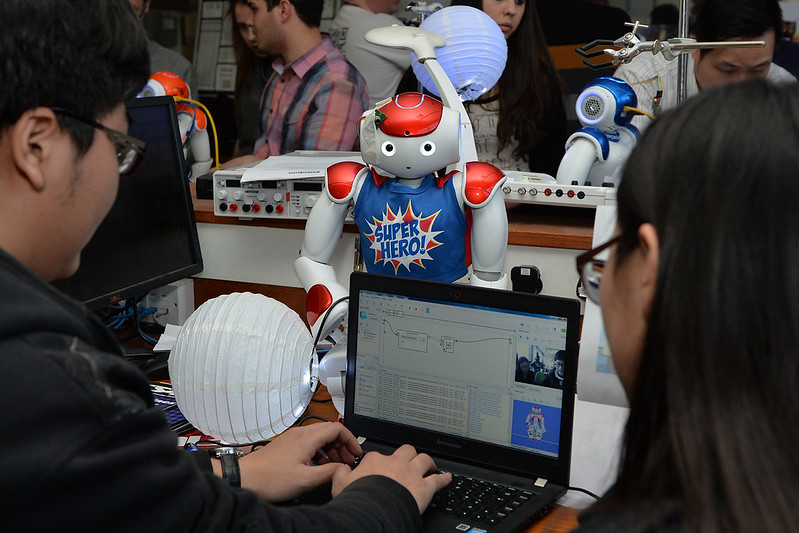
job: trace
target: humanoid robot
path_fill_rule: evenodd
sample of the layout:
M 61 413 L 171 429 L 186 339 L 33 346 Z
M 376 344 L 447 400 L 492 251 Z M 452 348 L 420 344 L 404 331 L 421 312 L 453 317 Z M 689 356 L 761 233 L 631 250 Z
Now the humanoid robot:
M 437 33 L 414 27 L 394 26 L 374 29 L 367 33 L 366 39 L 375 44 L 408 48 L 413 51 L 429 73 L 441 96 L 441 101 L 419 93 L 405 93 L 383 101 L 363 114 L 358 126 L 362 158 L 366 165 L 344 161 L 327 168 L 326 193 L 319 196 L 308 217 L 300 256 L 294 264 L 299 281 L 307 292 L 306 313 L 315 339 L 331 338 L 336 344 L 320 361 L 320 379 L 327 387 L 337 408 L 343 413 L 343 377 L 346 366 L 346 350 L 342 333 L 348 308 L 345 298 L 349 293 L 337 280 L 335 271 L 329 263 L 343 229 L 345 218 L 351 208 L 360 233 L 361 249 L 367 271 L 409 277 L 452 282 L 468 278 L 470 284 L 507 289 L 508 279 L 503 270 L 507 245 L 507 216 L 502 190 L 506 175 L 494 166 L 477 161 L 472 129 L 459 95 L 436 58 L 434 48 L 446 45 L 446 40 Z
M 191 167 L 190 178 L 195 177 L 208 173 L 213 163 L 211 156 L 206 114 L 192 102 L 189 88 L 186 82 L 174 73 L 164 71 L 160 71 L 151 75 L 145 87 L 140 94 L 140 97 L 162 96 L 167 95 L 175 98 L 178 121 L 184 148 L 184 156 Z
M 541 407 L 535 406 L 528 415 L 526 419 L 526 423 L 528 436 L 531 440 L 541 441 L 546 432 L 544 416 L 541 411 Z
M 462 171 L 452 170 L 438 177 L 433 172 L 458 162 L 460 114 L 432 97 L 419 93 L 405 93 L 379 103 L 376 108 L 365 112 L 359 124 L 362 156 L 367 165 L 351 162 L 338 163 L 328 168 L 326 178 L 326 195 L 322 195 L 312 209 L 307 222 L 301 256 L 295 261 L 295 272 L 308 293 L 307 308 L 309 323 L 314 327 L 319 316 L 348 292 L 336 280 L 334 270 L 328 263 L 340 236 L 348 209 L 354 205 L 354 218 L 361 235 L 361 248 L 367 272 L 450 282 L 465 278 L 471 262 L 470 284 L 507 288 L 507 276 L 503 271 L 507 240 L 507 220 L 501 188 L 506 176 L 498 169 L 487 163 L 467 162 Z M 337 325 L 346 310 L 346 305 L 340 305 L 328 321 Z
M 337 282 L 334 270 L 329 264 L 350 206 L 354 206 L 354 218 L 361 234 L 361 247 L 367 271 L 441 281 L 453 282 L 465 277 L 471 264 L 470 284 L 507 289 L 507 276 L 503 271 L 507 242 L 507 217 L 501 186 L 506 178 L 498 168 L 477 161 L 471 127 L 459 96 L 435 57 L 434 48 L 446 45 L 446 41 L 438 34 L 417 28 L 394 26 L 370 31 L 366 37 L 372 43 L 411 49 L 428 71 L 442 96 L 442 101 L 419 93 L 406 93 L 381 102 L 363 114 L 359 123 L 361 154 L 366 165 L 350 162 L 339 163 L 327 169 L 326 193 L 320 197 L 309 214 L 301 255 L 295 262 L 296 275 L 307 292 L 307 317 L 315 335 L 322 339 L 336 328 L 346 314 L 346 303 L 333 305 L 349 293 Z M 318 319 L 329 310 L 330 314 L 322 328 Z M 435 172 L 445 168 L 447 172 L 434 177 Z
M 595 80 L 582 91 L 576 102 L 576 113 L 583 127 L 568 138 L 566 145 L 566 153 L 562 159 L 555 179 L 559 184 L 570 185 L 615 186 L 619 184 L 624 165 L 632 150 L 637 142 L 638 130 L 630 123 L 635 113 L 637 98 L 631 87 L 624 81 L 611 77 L 600 77 Z

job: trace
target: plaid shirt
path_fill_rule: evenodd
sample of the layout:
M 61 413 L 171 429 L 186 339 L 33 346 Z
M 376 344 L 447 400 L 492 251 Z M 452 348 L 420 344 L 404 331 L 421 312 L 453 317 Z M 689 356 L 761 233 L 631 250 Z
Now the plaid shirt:
M 368 105 L 368 96 L 365 80 L 334 46 L 330 38 L 325 36 L 319 45 L 289 65 L 284 65 L 282 58 L 278 58 L 273 64 L 274 72 L 267 83 L 260 103 L 261 132 L 255 144 L 255 155 L 263 157 L 282 154 L 298 150 L 321 150 L 344 151 L 353 150 L 358 139 L 357 122 Z

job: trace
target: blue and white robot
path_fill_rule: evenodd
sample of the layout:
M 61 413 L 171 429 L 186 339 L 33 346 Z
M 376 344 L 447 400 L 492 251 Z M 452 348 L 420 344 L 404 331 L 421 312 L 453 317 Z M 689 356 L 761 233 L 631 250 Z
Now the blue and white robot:
M 636 113 L 637 97 L 631 87 L 624 81 L 614 77 L 600 77 L 595 80 L 582 91 L 576 102 L 576 114 L 583 127 L 568 138 L 566 145 L 566 152 L 561 162 L 555 179 L 559 184 L 568 185 L 615 186 L 619 184 L 624 165 L 636 143 L 639 131 L 630 122 Z

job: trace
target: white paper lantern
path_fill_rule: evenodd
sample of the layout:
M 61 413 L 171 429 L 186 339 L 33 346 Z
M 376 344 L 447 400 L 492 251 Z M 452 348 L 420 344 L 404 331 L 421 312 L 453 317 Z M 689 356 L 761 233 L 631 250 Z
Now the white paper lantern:
M 189 422 L 202 432 L 227 443 L 249 443 L 272 438 L 292 425 L 307 407 L 318 381 L 318 361 L 310 332 L 297 314 L 283 303 L 259 294 L 233 293 L 206 301 L 188 319 L 179 334 L 168 361 L 169 373 L 178 406 Z
M 435 50 L 436 57 L 463 101 L 472 101 L 493 87 L 499 79 L 505 67 L 507 56 L 507 43 L 499 26 L 489 15 L 478 9 L 467 6 L 450 6 L 433 13 L 422 22 L 420 28 L 440 34 L 448 44 Z M 414 74 L 425 89 L 439 97 L 439 92 L 423 64 L 419 62 L 416 55 L 411 53 L 411 61 Z

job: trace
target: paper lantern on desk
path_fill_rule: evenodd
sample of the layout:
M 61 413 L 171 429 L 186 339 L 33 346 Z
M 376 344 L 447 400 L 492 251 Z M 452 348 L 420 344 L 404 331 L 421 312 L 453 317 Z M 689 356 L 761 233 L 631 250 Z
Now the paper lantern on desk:
M 168 361 L 170 377 L 178 406 L 189 422 L 204 433 L 227 443 L 248 443 L 272 438 L 292 425 L 307 407 L 318 382 L 318 361 L 311 336 L 306 325 L 295 312 L 282 303 L 262 295 L 249 293 L 234 293 L 207 300 L 188 319 L 180 331 Z
M 498 81 L 505 67 L 507 56 L 507 43 L 499 26 L 489 15 L 478 9 L 467 6 L 450 6 L 435 12 L 424 20 L 419 27 L 438 34 L 445 38 L 447 44 L 435 50 L 436 58 L 455 88 L 462 101 L 472 101 L 493 87 Z M 423 64 L 419 62 L 416 55 L 411 53 L 411 63 L 414 74 L 425 89 L 439 97 L 439 92 Z

